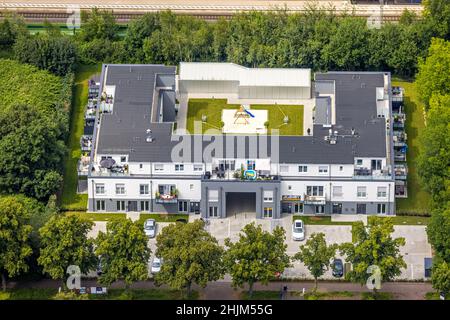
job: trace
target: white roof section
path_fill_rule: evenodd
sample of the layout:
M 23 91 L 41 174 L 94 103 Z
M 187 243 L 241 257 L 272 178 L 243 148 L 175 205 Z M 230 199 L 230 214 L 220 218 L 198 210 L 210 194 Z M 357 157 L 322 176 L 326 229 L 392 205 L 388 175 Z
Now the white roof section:
M 311 87 L 311 69 L 289 68 L 249 68 L 232 63 L 187 62 L 181 62 L 180 65 L 179 80 L 227 81 L 238 81 L 240 86 L 265 86 L 288 87 Z

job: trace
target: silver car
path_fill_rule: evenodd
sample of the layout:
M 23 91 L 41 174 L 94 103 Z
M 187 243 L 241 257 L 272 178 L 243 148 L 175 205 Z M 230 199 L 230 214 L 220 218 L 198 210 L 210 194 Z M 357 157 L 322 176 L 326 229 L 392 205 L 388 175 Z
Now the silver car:
M 154 238 L 156 234 L 156 221 L 153 219 L 147 219 L 144 224 L 144 231 L 147 237 L 152 238 Z
M 292 230 L 292 237 L 294 241 L 303 241 L 305 238 L 305 228 L 302 220 L 298 219 L 293 221 Z

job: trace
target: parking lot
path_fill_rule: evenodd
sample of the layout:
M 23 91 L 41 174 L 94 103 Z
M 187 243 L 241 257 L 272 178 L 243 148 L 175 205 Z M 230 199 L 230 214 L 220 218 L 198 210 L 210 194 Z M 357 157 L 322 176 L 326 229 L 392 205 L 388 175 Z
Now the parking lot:
M 233 217 L 222 219 L 211 219 L 206 228 L 219 242 L 219 244 L 224 245 L 224 239 L 229 238 L 233 241 L 238 241 L 241 229 L 248 223 L 255 222 L 261 225 L 264 231 L 271 231 L 277 226 L 283 227 L 286 231 L 287 253 L 292 256 L 297 252 L 300 245 L 305 243 L 312 233 L 323 232 L 328 243 L 333 243 L 340 244 L 346 242 L 351 242 L 352 238 L 350 225 L 305 225 L 306 239 L 303 241 L 292 241 L 292 216 L 289 215 L 277 220 L 261 219 L 254 218 L 254 215 L 238 215 L 237 218 Z M 425 226 L 403 226 L 395 226 L 393 237 L 404 237 L 406 241 L 405 246 L 401 248 L 401 252 L 407 265 L 407 269 L 403 270 L 402 275 L 396 280 L 422 280 L 424 277 L 424 257 L 431 257 L 431 247 L 427 240 Z M 304 279 L 311 279 L 310 273 L 302 263 L 298 262 L 294 262 L 292 268 L 288 268 L 284 273 L 284 277 Z M 99 231 L 106 231 L 106 222 L 97 222 L 88 236 L 96 237 Z M 156 238 L 150 239 L 148 244 L 152 251 L 153 255 L 156 250 Z M 170 223 L 157 222 L 157 234 Z M 321 279 L 333 279 L 330 269 Z M 336 257 L 341 257 L 338 253 Z

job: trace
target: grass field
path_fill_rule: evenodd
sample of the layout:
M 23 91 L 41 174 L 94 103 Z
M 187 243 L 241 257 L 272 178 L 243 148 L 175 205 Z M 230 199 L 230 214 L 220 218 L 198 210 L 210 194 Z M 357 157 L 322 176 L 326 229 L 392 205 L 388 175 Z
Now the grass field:
M 109 289 L 107 295 L 95 295 L 91 294 L 87 295 L 87 300 L 179 300 L 186 299 L 185 295 L 180 290 L 158 289 L 131 289 L 127 291 L 123 289 Z M 0 292 L 0 300 L 53 300 L 58 291 L 57 289 L 27 288 L 28 289 L 21 289 L 9 290 L 5 292 Z M 189 299 L 195 300 L 198 299 L 198 292 L 193 291 Z
M 227 109 L 237 109 L 241 106 L 237 104 L 227 104 L 227 99 L 190 99 L 188 103 L 187 120 L 186 128 L 192 135 L 194 132 L 194 121 L 202 121 L 202 114 L 207 116 L 206 122 L 202 122 L 202 133 L 204 133 L 208 130 L 212 130 L 207 133 L 216 134 L 221 133 L 222 110 Z M 303 106 L 295 105 L 251 105 L 249 109 L 262 110 L 268 110 L 268 120 L 269 124 L 268 128 L 270 134 L 270 129 L 280 129 L 280 135 L 303 135 Z M 283 120 L 286 114 L 289 119 L 288 123 L 284 124 Z
M 127 214 L 123 213 L 88 213 L 81 211 L 67 211 L 66 214 L 69 215 L 74 215 L 87 219 L 91 221 L 109 221 L 113 219 L 125 219 Z
M 158 222 L 175 222 L 179 219 L 185 219 L 187 222 L 189 219 L 189 215 L 187 214 L 140 214 L 140 219 L 138 220 L 142 223 L 143 223 L 148 219 L 154 219 Z
M 408 137 L 407 145 L 408 144 L 407 156 L 408 174 L 407 182 L 408 192 L 408 199 L 396 199 L 397 207 L 397 213 L 429 213 L 429 209 L 430 195 L 421 187 L 417 171 L 416 159 L 417 159 L 419 148 L 418 134 L 424 127 L 423 106 L 419 101 L 414 83 L 403 81 L 396 81 L 394 80 L 392 85 L 404 87 L 405 91 L 406 132 Z
M 293 215 L 292 218 L 293 220 L 297 219 L 301 219 L 305 225 L 352 225 L 354 222 L 338 221 L 340 222 L 331 221 L 331 216 L 313 216 Z M 415 216 L 395 216 L 389 218 L 392 219 L 394 225 L 427 225 L 429 221 L 429 217 Z
M 84 112 L 88 97 L 88 84 L 87 80 L 97 73 L 101 72 L 101 65 L 88 65 L 79 67 L 75 76 L 75 85 L 73 91 L 73 98 L 70 122 L 70 136 L 68 142 L 68 147 L 69 151 L 64 162 L 64 181 L 61 199 L 61 207 L 63 210 L 76 211 L 86 210 L 87 202 L 87 194 L 81 195 L 77 194 L 77 162 L 81 155 L 79 140 L 83 133 L 84 123 Z

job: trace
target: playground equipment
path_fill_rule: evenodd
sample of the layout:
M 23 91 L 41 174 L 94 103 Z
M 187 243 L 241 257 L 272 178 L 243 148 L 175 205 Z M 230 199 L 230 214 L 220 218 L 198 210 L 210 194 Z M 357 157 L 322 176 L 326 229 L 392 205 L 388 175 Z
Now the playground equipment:
M 250 115 L 244 106 L 245 105 L 241 105 L 241 107 L 235 112 L 234 116 L 235 120 L 234 119 L 234 124 L 249 124 L 249 123 L 248 119 Z

